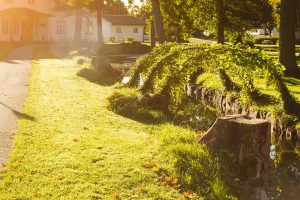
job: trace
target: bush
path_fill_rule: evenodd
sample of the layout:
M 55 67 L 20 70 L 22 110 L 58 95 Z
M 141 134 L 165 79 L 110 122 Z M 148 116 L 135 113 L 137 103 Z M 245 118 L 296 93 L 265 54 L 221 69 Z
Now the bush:
M 126 88 L 122 88 L 120 89 L 116 89 L 107 99 L 107 108 L 112 111 L 116 113 L 134 120 L 137 120 L 146 123 L 163 123 L 167 121 L 167 119 L 165 115 L 160 111 L 154 110 L 148 107 L 146 107 L 141 103 L 143 96 L 137 89 Z
M 112 41 L 110 42 L 115 43 L 116 42 L 116 38 L 114 37 L 110 37 L 109 41 Z
M 134 42 L 134 38 L 132 37 L 127 37 L 125 41 L 125 43 L 130 43 Z

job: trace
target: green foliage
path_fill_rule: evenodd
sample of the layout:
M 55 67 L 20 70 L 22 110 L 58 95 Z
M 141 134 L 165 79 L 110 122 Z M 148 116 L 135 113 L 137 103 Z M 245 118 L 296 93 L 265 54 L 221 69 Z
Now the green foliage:
M 164 16 L 169 29 L 176 27 L 175 35 L 183 35 L 186 39 L 199 30 L 208 30 L 210 33 L 217 34 L 217 29 L 218 18 L 217 13 L 217 0 L 200 0 L 196 1 L 192 0 L 161 0 Z M 225 5 L 225 29 L 227 33 L 237 32 L 241 33 L 245 33 L 245 31 L 255 28 L 260 28 L 262 24 L 266 24 L 274 21 L 273 16 L 273 8 L 268 0 L 231 0 L 229 1 L 224 1 Z
M 198 77 L 203 72 L 217 75 L 222 80 L 222 84 L 227 92 L 236 91 L 240 93 L 239 97 L 244 104 L 255 104 L 259 105 L 271 103 L 273 98 L 260 92 L 255 83 L 255 80 L 265 79 L 269 86 L 273 86 L 279 92 L 282 103 L 282 108 L 289 116 L 300 116 L 298 112 L 299 103 L 295 99 L 290 93 L 282 78 L 284 68 L 278 63 L 269 58 L 267 54 L 260 50 L 251 48 L 240 44 L 234 45 L 222 45 L 184 44 L 166 44 L 155 49 L 150 54 L 143 57 L 137 61 L 137 63 L 131 73 L 131 79 L 130 86 L 139 87 L 142 92 L 148 94 L 150 93 L 166 95 L 168 99 L 169 111 L 176 113 L 180 107 L 185 96 L 183 89 L 184 85 L 191 80 L 191 77 L 194 73 L 199 72 Z M 143 84 L 139 84 L 140 74 L 144 80 Z M 296 121 L 294 117 L 292 121 Z
M 218 159 L 209 153 L 208 149 L 202 144 L 197 143 L 198 138 L 193 132 L 178 127 L 170 126 L 164 126 L 160 135 L 162 147 L 171 158 L 170 159 L 173 164 L 174 175 L 180 182 L 181 186 L 184 190 L 196 192 L 198 195 L 203 196 L 207 199 L 217 200 L 218 199 L 237 199 L 231 194 L 223 176 L 224 172 Z
M 132 119 L 140 121 L 146 123 L 162 123 L 167 120 L 166 119 L 162 112 L 154 110 L 140 103 L 143 97 L 143 95 L 136 89 L 126 88 L 122 88 L 114 91 L 107 99 L 107 108 L 112 111 Z

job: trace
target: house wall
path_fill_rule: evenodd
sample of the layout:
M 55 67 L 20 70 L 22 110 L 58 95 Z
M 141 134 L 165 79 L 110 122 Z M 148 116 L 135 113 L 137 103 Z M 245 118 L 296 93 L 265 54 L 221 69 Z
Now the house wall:
M 54 17 L 49 18 L 49 26 L 51 27 L 49 30 L 49 37 L 51 41 L 73 41 L 75 30 L 75 16 L 74 14 L 70 14 L 66 15 L 66 13 L 61 12 L 57 12 Z M 59 22 L 64 23 L 63 32 L 59 32 L 58 29 L 58 24 Z
M 23 7 L 28 8 L 39 11 L 44 12 L 50 12 L 52 8 L 54 8 L 56 4 L 55 1 L 56 0 L 35 0 L 35 4 L 29 4 L 29 1 L 27 0 L 12 0 L 12 3 L 5 3 L 5 0 L 0 0 L 0 10 L 3 10 L 14 7 Z
M 112 25 L 111 28 L 111 37 L 114 37 L 119 43 L 119 41 L 123 41 L 127 39 L 128 38 L 132 38 L 135 40 L 133 41 L 138 41 L 142 42 L 143 41 L 144 31 L 144 26 L 138 25 Z M 121 33 L 117 33 L 117 29 L 120 28 L 121 28 Z M 138 33 L 134 33 L 134 29 L 136 28 L 138 29 Z
M 107 19 L 102 18 L 102 28 L 104 41 L 108 42 L 109 40 L 110 42 L 112 25 L 109 21 L 105 20 Z
M 75 16 L 74 12 L 63 12 L 57 11 L 55 12 L 51 11 L 55 6 L 55 0 L 35 0 L 35 4 L 29 4 L 27 0 L 12 0 L 12 3 L 5 3 L 5 0 L 0 0 L 0 10 L 4 10 L 9 8 L 18 7 L 30 8 L 39 12 L 42 12 L 50 14 L 51 12 L 52 17 L 45 18 L 41 19 L 38 18 L 34 19 L 30 19 L 33 23 L 33 37 L 34 41 L 68 41 L 72 42 L 74 40 L 75 30 Z M 144 26 L 126 26 L 122 25 L 118 26 L 113 26 L 110 22 L 103 18 L 102 19 L 102 26 L 104 41 L 109 41 L 113 36 L 116 40 L 116 42 L 123 41 L 127 38 L 133 38 L 137 41 L 143 41 L 143 34 Z M 96 14 L 91 13 L 85 15 L 83 19 L 82 30 L 82 40 L 91 42 L 99 40 L 98 39 L 97 17 Z M 3 32 L 3 16 L 0 16 L 0 41 L 22 41 L 22 24 L 23 18 L 18 19 L 19 23 L 19 29 L 18 33 L 12 34 L 11 33 L 12 24 L 10 20 L 7 34 Z M 58 22 L 64 23 L 64 32 L 58 31 Z M 123 33 L 117 33 L 116 30 L 119 26 Z M 138 28 L 138 33 L 134 33 L 134 28 Z M 11 20 L 9 16 L 7 18 Z
M 83 17 L 82 32 L 82 40 L 88 42 L 94 42 L 98 40 L 98 36 L 97 31 L 98 31 L 97 22 L 97 16 L 94 14 L 86 14 L 84 18 Z M 75 26 L 74 29 L 75 31 Z

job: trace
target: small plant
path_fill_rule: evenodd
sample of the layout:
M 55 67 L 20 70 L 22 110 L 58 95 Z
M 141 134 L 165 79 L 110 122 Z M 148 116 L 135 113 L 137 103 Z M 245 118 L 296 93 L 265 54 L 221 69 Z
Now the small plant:
M 125 39 L 125 43 L 130 43 L 135 41 L 133 37 L 128 37 Z
M 114 37 L 110 37 L 109 41 L 112 41 L 110 42 L 115 43 L 116 42 L 116 38 Z

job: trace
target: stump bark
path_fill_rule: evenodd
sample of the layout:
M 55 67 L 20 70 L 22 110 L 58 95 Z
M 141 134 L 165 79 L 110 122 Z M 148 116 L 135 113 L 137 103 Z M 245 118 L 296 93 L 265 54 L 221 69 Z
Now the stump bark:
M 257 188 L 263 188 L 267 187 L 273 166 L 273 164 L 270 158 L 271 132 L 271 124 L 267 120 L 255 119 L 241 115 L 235 115 L 233 116 L 227 116 L 222 118 L 218 118 L 212 127 L 200 140 L 202 142 L 206 144 L 210 150 L 215 153 L 228 160 L 229 160 L 232 172 L 238 179 L 244 182 L 255 182 Z

